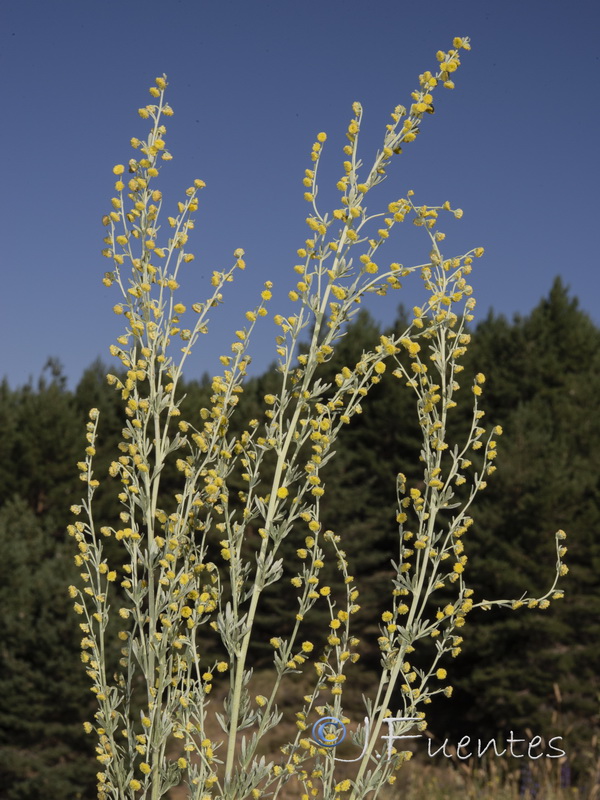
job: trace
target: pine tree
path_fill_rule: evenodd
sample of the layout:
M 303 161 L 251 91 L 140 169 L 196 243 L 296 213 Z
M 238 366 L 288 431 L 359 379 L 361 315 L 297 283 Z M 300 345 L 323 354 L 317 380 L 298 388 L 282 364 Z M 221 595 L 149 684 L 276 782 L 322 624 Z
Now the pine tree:
M 600 726 L 596 701 L 600 687 L 596 666 L 600 657 L 600 591 L 597 577 L 600 566 L 600 542 L 594 532 L 600 530 L 600 418 L 596 412 L 600 391 L 600 333 L 557 278 L 550 293 L 527 318 L 516 317 L 512 325 L 492 315 L 476 329 L 466 371 L 483 371 L 486 375 L 484 403 L 490 423 L 502 423 L 505 433 L 499 449 L 498 470 L 474 510 L 475 524 L 466 545 L 476 582 L 473 587 L 478 598 L 540 590 L 552 573 L 555 560 L 551 534 L 560 527 L 567 531 L 569 573 L 564 580 L 565 600 L 551 604 L 548 610 L 517 617 L 508 611 L 470 618 L 463 656 L 453 665 L 457 690 L 452 702 L 433 710 L 439 733 L 451 731 L 493 736 L 502 731 L 530 729 L 549 738 L 570 729 L 566 748 L 573 756 Z M 557 709 L 555 684 L 563 705 Z
M 1 497 L 5 501 L 18 492 L 37 515 L 52 512 L 64 519 L 64 510 L 78 498 L 79 482 L 73 467 L 80 455 L 80 434 L 72 422 L 76 415 L 72 395 L 66 390 L 66 381 L 59 362 L 55 359 L 49 359 L 43 372 L 50 371 L 50 381 L 42 375 L 35 391 L 32 382 L 12 393 L 5 384 L 0 396 L 1 408 L 0 413 L 4 417 L 3 440 L 0 460 L 3 465 Z
M 79 637 L 73 622 L 66 586 L 74 580 L 72 559 L 65 546 L 57 543 L 52 529 L 35 515 L 22 498 L 14 497 L 0 511 L 0 629 L 3 633 L 0 648 L 0 787 L 2 800 L 29 800 L 34 797 L 42 797 L 46 800 L 74 800 L 92 797 L 95 784 L 94 775 L 97 768 L 90 743 L 83 733 L 82 723 L 91 716 L 91 704 L 84 698 L 91 697 L 79 658 Z

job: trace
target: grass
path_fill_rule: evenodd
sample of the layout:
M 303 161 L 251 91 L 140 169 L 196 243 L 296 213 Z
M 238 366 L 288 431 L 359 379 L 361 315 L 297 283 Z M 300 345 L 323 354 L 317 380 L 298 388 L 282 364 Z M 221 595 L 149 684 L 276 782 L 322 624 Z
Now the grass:
M 396 783 L 382 791 L 378 800 L 598 800 L 600 796 L 600 760 L 598 756 L 598 742 L 593 739 L 590 754 L 595 753 L 595 758 L 589 770 L 581 779 L 583 787 L 561 786 L 564 759 L 522 760 L 507 756 L 460 761 L 451 745 L 445 749 L 453 755 L 450 760 L 441 757 L 434 759 L 429 758 L 413 746 L 415 757 L 406 762 L 398 774 Z M 275 761 L 283 760 L 279 749 L 281 744 L 292 739 L 296 732 L 293 710 L 301 706 L 301 699 L 308 687 L 307 676 L 287 677 L 282 687 L 285 700 L 284 715 L 281 723 L 261 740 L 260 754 Z M 361 721 L 361 694 L 367 687 L 356 684 L 344 694 L 349 716 L 356 722 Z M 250 688 L 252 694 L 267 693 L 272 679 L 272 672 L 265 670 L 254 674 Z M 280 795 L 281 800 L 300 800 L 303 792 L 301 785 L 292 779 L 284 787 Z M 205 734 L 217 742 L 223 736 L 213 713 Z M 336 771 L 337 780 L 353 777 L 356 765 L 340 763 Z M 188 796 L 186 786 L 178 786 L 170 792 L 170 800 L 186 800 Z M 216 686 L 212 702 L 221 707 L 226 691 L 225 682 L 222 687 Z M 352 746 L 341 745 L 336 752 L 340 758 L 351 758 L 359 753 L 353 753 Z M 369 682 L 369 676 L 365 675 L 365 684 Z M 178 753 L 175 749 L 171 755 L 177 757 Z M 526 764 L 529 769 L 527 774 L 523 768 Z

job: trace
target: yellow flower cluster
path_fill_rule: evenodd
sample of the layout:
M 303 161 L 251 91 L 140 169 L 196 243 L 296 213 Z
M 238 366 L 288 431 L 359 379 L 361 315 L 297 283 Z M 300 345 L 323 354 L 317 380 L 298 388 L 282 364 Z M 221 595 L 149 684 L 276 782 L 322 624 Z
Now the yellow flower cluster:
M 445 232 L 439 226 L 447 213 L 460 220 L 464 212 L 449 205 L 418 205 L 412 189 L 374 214 L 368 207 L 392 157 L 417 138 L 426 115 L 434 114 L 434 96 L 439 84 L 452 89 L 462 50 L 470 49 L 468 38 L 456 37 L 448 51 L 438 51 L 438 69 L 423 73 L 407 107 L 396 105 L 371 168 L 364 168 L 358 151 L 363 119 L 362 105 L 354 102 L 346 133 L 337 207 L 323 214 L 317 176 L 327 134 L 317 133 L 302 180 L 309 233 L 299 248 L 290 295 L 295 313 L 274 315 L 279 376 L 264 392 L 262 408 L 241 432 L 229 423 L 238 406 L 248 365 L 248 345 L 256 323 L 266 315 L 274 284 L 265 282 L 257 306 L 246 310 L 227 354 L 219 355 L 222 371 L 207 383 L 207 397 L 194 422 L 185 417 L 180 390 L 183 366 L 194 344 L 208 329 L 209 313 L 223 301 L 222 291 L 246 265 L 242 248 L 235 248 L 230 268 L 209 273 L 209 296 L 202 302 L 178 301 L 182 267 L 195 257 L 188 250 L 203 181 L 195 179 L 169 217 L 160 218 L 165 200 L 155 181 L 170 156 L 164 119 L 173 113 L 165 101 L 166 77 L 157 78 L 139 117 L 152 122 L 146 139 L 131 138 L 135 157 L 113 166 L 114 195 L 103 221 L 109 270 L 102 281 L 121 290 L 113 310 L 127 326 L 109 350 L 122 369 L 107 379 L 122 396 L 124 425 L 118 451 L 107 470 L 116 482 L 122 507 L 118 526 L 97 528 L 91 519 L 98 410 L 92 409 L 86 431 L 85 458 L 78 465 L 88 498 L 71 509 L 77 518 L 68 530 L 76 542 L 82 585 L 67 587 L 82 630 L 82 659 L 100 709 L 84 730 L 98 734 L 99 798 L 108 800 L 113 765 L 126 751 L 137 772 L 124 772 L 131 796 L 176 769 L 202 800 L 208 800 L 222 776 L 216 772 L 218 743 L 206 737 L 207 699 L 214 685 L 228 691 L 228 732 L 223 753 L 223 778 L 236 794 L 257 798 L 278 789 L 292 775 L 303 784 L 303 800 L 321 794 L 339 799 L 354 788 L 350 779 L 339 780 L 318 764 L 305 770 L 304 762 L 327 753 L 301 734 L 311 728 L 311 714 L 342 716 L 342 699 L 360 643 L 351 633 L 359 595 L 338 535 L 322 526 L 323 468 L 332 457 L 339 431 L 367 408 L 369 391 L 391 374 L 414 391 L 422 440 L 422 479 L 397 475 L 399 557 L 392 576 L 391 601 L 381 616 L 379 638 L 383 669 L 374 712 L 379 728 L 389 714 L 393 689 L 400 688 L 409 713 L 425 718 L 417 708 L 439 692 L 451 695 L 452 686 L 428 687 L 448 674 L 438 663 L 443 654 L 459 655 L 462 639 L 456 632 L 473 609 L 498 604 L 544 609 L 563 594 L 554 586 L 545 597 L 475 603 L 465 581 L 469 566 L 463 539 L 474 521 L 464 513 L 494 470 L 500 426 L 487 433 L 477 404 L 487 380 L 481 372 L 472 378 L 473 422 L 466 440 L 455 447 L 448 434 L 470 336 L 465 330 L 476 304 L 467 278 L 484 249 L 478 247 L 457 258 L 444 255 Z M 385 335 L 353 365 L 341 367 L 328 387 L 319 377 L 364 297 L 397 289 L 413 274 L 421 278 L 427 295 L 402 332 Z M 286 746 L 281 765 L 239 777 L 235 767 L 239 731 L 252 715 L 260 739 L 277 720 L 277 693 L 286 674 L 305 670 L 309 660 L 314 664 L 314 686 L 296 717 L 298 744 Z M 263 590 L 283 578 L 282 541 L 294 531 L 297 571 L 285 581 L 294 594 L 295 622 L 288 635 L 270 637 L 275 674 L 272 689 L 249 700 L 247 658 Z M 380 249 L 400 225 L 411 221 L 427 239 L 426 263 L 410 267 L 385 261 Z M 123 678 L 108 686 L 103 665 L 110 594 L 118 579 L 122 600 L 115 608 Z M 115 714 L 131 715 L 126 692 L 134 663 L 149 698 L 144 712 L 121 731 L 127 744 L 113 738 Z M 427 669 L 411 665 L 416 633 L 436 638 L 437 654 Z M 330 612 L 321 650 L 305 627 L 315 603 Z M 378 747 L 372 730 L 355 779 L 360 786 Z M 118 574 L 102 552 L 103 536 L 123 549 Z M 197 637 L 201 629 L 220 638 L 219 656 L 210 658 Z M 178 738 L 183 752 L 169 765 L 154 754 Z M 179 487 L 164 508 L 159 507 L 166 473 Z M 339 582 L 323 584 L 328 557 L 338 564 Z M 565 574 L 563 532 L 556 536 L 559 574 Z M 377 780 L 393 784 L 392 761 Z M 439 609 L 427 623 L 422 614 L 432 601 Z M 247 743 L 247 764 L 256 756 L 254 739 Z M 298 354 L 298 341 L 309 330 L 307 344 Z M 181 355 L 173 355 L 173 342 L 179 342 Z M 477 472 L 468 486 L 469 467 Z

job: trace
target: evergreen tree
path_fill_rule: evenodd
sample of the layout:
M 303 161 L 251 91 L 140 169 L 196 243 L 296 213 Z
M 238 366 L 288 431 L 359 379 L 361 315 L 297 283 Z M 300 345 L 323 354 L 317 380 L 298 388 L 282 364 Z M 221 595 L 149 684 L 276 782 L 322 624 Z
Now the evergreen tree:
M 451 426 L 456 442 L 463 438 L 470 423 L 472 375 L 481 371 L 487 376 L 482 403 L 488 425 L 503 425 L 496 473 L 472 510 L 476 523 L 465 538 L 469 581 L 478 599 L 539 591 L 554 569 L 553 532 L 560 527 L 567 531 L 569 573 L 564 580 L 565 599 L 538 613 L 477 612 L 468 618 L 463 654 L 449 666 L 456 692 L 451 700 L 440 699 L 430 707 L 429 724 L 436 735 L 490 737 L 526 728 L 550 738 L 571 729 L 565 748 L 571 753 L 600 729 L 597 706 L 600 627 L 600 540 L 600 414 L 600 333 L 557 278 L 548 297 L 528 315 L 510 321 L 492 314 L 473 331 Z M 64 587 L 73 582 L 71 542 L 63 543 L 70 505 L 82 496 L 75 466 L 86 444 L 72 419 L 84 420 L 91 406 L 101 409 L 101 424 L 95 468 L 104 479 L 120 438 L 119 393 L 107 385 L 102 361 L 90 366 L 71 395 L 58 362 L 48 361 L 49 377 L 12 392 L 4 380 L 0 387 L 0 612 L 3 640 L 0 649 L 0 781 L 6 800 L 24 800 L 34 796 L 60 800 L 90 797 L 94 764 L 82 735 L 81 722 L 89 718 L 87 680 L 79 660 L 77 628 Z M 373 668 L 379 656 L 375 641 L 382 610 L 381 587 L 388 582 L 390 556 L 397 552 L 394 476 L 401 470 L 418 489 L 423 469 L 419 461 L 420 433 L 412 391 L 390 375 L 390 368 L 364 401 L 364 414 L 355 416 L 339 438 L 336 458 L 321 472 L 326 491 L 321 503 L 323 526 L 340 534 L 361 593 L 356 632 L 363 641 L 363 658 L 357 670 Z M 353 320 L 332 361 L 322 366 L 322 381 L 332 384 L 343 366 L 353 366 L 381 335 L 378 325 L 364 311 Z M 285 634 L 296 595 L 280 591 L 280 585 L 266 593 L 257 617 L 257 639 L 252 643 L 253 663 L 260 664 L 271 636 Z M 264 419 L 264 395 L 275 391 L 278 377 L 275 367 L 245 383 L 235 435 L 253 418 Z M 183 417 L 194 421 L 213 393 L 207 375 L 200 381 L 181 381 Z M 292 578 L 306 531 L 300 527 L 281 546 L 285 568 Z M 109 482 L 101 481 L 102 524 L 114 524 L 121 508 Z M 173 464 L 165 465 L 165 504 L 181 480 Z M 318 603 L 308 624 L 326 632 L 323 607 Z M 403 331 L 407 317 L 401 308 L 394 329 Z M 321 582 L 337 580 L 334 563 Z M 563 700 L 558 718 L 555 683 Z
M 114 460 L 121 437 L 120 407 L 122 403 L 119 393 L 107 383 L 106 376 L 111 370 L 98 358 L 84 372 L 75 390 L 73 399 L 78 418 L 81 422 L 78 437 L 76 459 L 69 464 L 72 473 L 76 473 L 76 462 L 81 460 L 84 449 L 87 443 L 83 432 L 90 408 L 97 408 L 100 413 L 99 433 L 96 445 L 97 453 L 95 457 L 94 470 L 101 483 L 95 496 L 98 518 L 105 525 L 116 525 L 121 508 L 116 491 L 118 484 L 111 480 L 103 480 L 107 476 L 110 463 Z M 107 539 L 106 546 L 111 549 L 112 541 Z M 79 496 L 83 487 L 78 480 Z M 119 371 L 118 378 L 124 378 Z M 73 521 L 65 517 L 66 522 Z
M 74 466 L 80 455 L 80 433 L 73 423 L 76 413 L 72 396 L 66 389 L 66 380 L 57 359 L 49 359 L 43 372 L 50 371 L 50 381 L 42 375 L 35 391 L 31 382 L 12 393 L 4 383 L 0 399 L 0 414 L 3 425 L 3 437 L 0 461 L 3 465 L 1 474 L 0 501 L 5 501 L 18 492 L 37 515 L 53 512 L 64 520 L 65 510 L 78 498 L 79 484 Z
M 11 390 L 7 380 L 4 378 L 0 386 L 0 507 L 13 495 L 18 492 L 19 488 L 18 478 L 15 474 L 13 455 L 18 452 L 19 430 L 19 412 L 17 394 Z
M 74 800 L 93 797 L 96 765 L 90 742 L 84 735 L 82 723 L 92 715 L 91 696 L 78 654 L 80 637 L 72 612 L 66 588 L 74 579 L 71 553 L 55 541 L 52 530 L 32 512 L 23 499 L 16 497 L 4 505 L 0 512 L 0 629 L 3 633 L 0 648 L 0 787 L 2 800 L 30 800 L 36 796 L 48 800 Z
M 397 557 L 398 541 L 395 476 L 401 471 L 412 478 L 418 473 L 420 434 L 412 391 L 391 375 L 391 367 L 370 390 L 362 405 L 363 413 L 354 416 L 349 424 L 343 428 L 338 439 L 335 458 L 322 469 L 322 480 L 326 490 L 321 502 L 321 518 L 324 530 L 330 529 L 341 536 L 341 546 L 347 554 L 350 567 L 360 592 L 359 602 L 361 609 L 354 619 L 355 632 L 361 639 L 362 664 L 367 669 L 376 668 L 379 660 L 379 651 L 376 640 L 379 633 L 378 623 L 384 610 L 382 598 L 389 596 L 391 571 L 390 557 Z M 335 389 L 335 376 L 345 367 L 352 369 L 364 353 L 378 344 L 382 330 L 364 309 L 349 323 L 345 336 L 338 342 L 333 358 L 320 368 L 320 379 L 332 387 L 324 393 L 326 400 Z M 322 583 L 340 584 L 333 551 L 325 547 L 330 556 L 322 573 Z M 313 613 L 313 630 L 327 632 L 327 622 L 323 623 L 324 609 L 319 613 L 318 603 Z M 406 328 L 408 318 L 401 307 L 395 328 L 397 332 Z
M 599 692 L 600 590 L 597 577 L 600 566 L 600 541 L 595 533 L 600 529 L 600 418 L 597 412 L 600 393 L 600 333 L 557 278 L 548 297 L 527 318 L 516 317 L 512 325 L 492 315 L 477 328 L 465 373 L 482 370 L 487 376 L 483 404 L 490 424 L 502 423 L 505 433 L 499 448 L 498 469 L 474 509 L 475 524 L 465 539 L 477 599 L 540 591 L 554 570 L 553 532 L 562 527 L 567 533 L 569 573 L 561 584 L 566 599 L 551 604 L 548 610 L 522 615 L 500 611 L 474 615 L 468 623 L 463 656 L 452 665 L 457 689 L 452 702 L 434 709 L 439 732 L 474 733 L 493 737 L 500 731 L 529 729 L 548 738 L 570 731 L 566 743 L 571 755 L 600 727 L 596 700 Z M 562 697 L 562 708 L 557 707 L 556 696 Z

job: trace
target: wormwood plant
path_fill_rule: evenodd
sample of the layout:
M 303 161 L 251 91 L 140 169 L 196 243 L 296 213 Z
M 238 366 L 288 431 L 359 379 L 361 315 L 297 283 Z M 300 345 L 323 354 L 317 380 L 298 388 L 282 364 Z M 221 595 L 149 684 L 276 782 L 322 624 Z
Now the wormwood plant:
M 222 362 L 225 371 L 213 379 L 210 406 L 199 409 L 200 423 L 182 419 L 178 386 L 187 356 L 207 327 L 209 312 L 222 301 L 222 290 L 246 264 L 239 248 L 229 269 L 212 273 L 212 296 L 191 306 L 192 322 L 182 323 L 188 309 L 176 299 L 182 267 L 195 257 L 186 249 L 203 181 L 196 179 L 161 231 L 162 194 L 153 187 L 161 162 L 170 160 L 162 118 L 174 113 L 165 100 L 166 76 L 149 89 L 155 101 L 138 112 L 152 123 L 147 140 L 130 140 L 139 157 L 112 169 L 117 178 L 107 229 L 105 256 L 113 263 L 103 282 L 121 292 L 114 312 L 125 317 L 126 331 L 110 349 L 127 371 L 107 378 L 124 400 L 122 443 L 108 473 L 120 482 L 121 528 L 96 525 L 93 497 L 100 483 L 93 471 L 99 412 L 89 412 L 86 459 L 78 464 L 88 495 L 72 512 L 83 517 L 68 528 L 78 545 L 82 587 L 69 587 L 83 631 L 82 656 L 99 708 L 85 729 L 97 737 L 99 799 L 163 798 L 171 787 L 183 783 L 194 800 L 278 797 L 289 780 L 301 798 L 375 798 L 407 756 L 382 736 L 407 732 L 412 722 L 383 723 L 388 716 L 417 718 L 425 728 L 424 706 L 438 693 L 451 693 L 441 658 L 461 651 L 459 630 L 471 609 L 498 606 L 545 608 L 563 594 L 555 589 L 559 574 L 564 574 L 562 531 L 557 532 L 557 575 L 544 597 L 475 602 L 465 580 L 467 561 L 463 538 L 473 523 L 469 508 L 493 471 L 500 426 L 486 432 L 478 405 L 485 379 L 481 373 L 473 378 L 473 420 L 466 441 L 450 446 L 445 434 L 469 337 L 464 328 L 474 304 L 467 278 L 482 247 L 452 258 L 442 254 L 438 219 L 443 212 L 461 216 L 447 201 L 440 206 L 417 205 L 412 190 L 380 212 L 367 213 L 366 198 L 384 178 L 389 161 L 416 137 L 438 86 L 452 87 L 461 49 L 470 49 L 468 38 L 455 38 L 452 50 L 438 53 L 438 71 L 422 73 L 410 107 L 396 106 L 370 169 L 357 156 L 363 109 L 356 103 L 347 129 L 339 207 L 325 215 L 317 203 L 317 174 L 326 134 L 318 133 L 304 179 L 310 236 L 298 251 L 297 283 L 289 294 L 298 311 L 287 318 L 276 313 L 279 389 L 264 397 L 264 417 L 249 420 L 239 436 L 230 431 L 249 361 L 248 343 L 257 320 L 266 315 L 272 284 L 268 281 Z M 336 777 L 336 757 L 327 726 L 322 740 L 311 738 L 310 725 L 324 714 L 344 721 L 344 684 L 359 656 L 351 624 L 359 594 L 341 545 L 342 533 L 322 529 L 319 506 L 325 490 L 321 475 L 343 426 L 348 425 L 387 368 L 414 393 L 422 434 L 423 490 L 409 486 L 403 473 L 396 476 L 398 541 L 389 604 L 381 623 L 381 678 L 366 706 L 367 721 L 352 735 L 360 750 L 353 780 Z M 345 366 L 328 386 L 318 376 L 366 293 L 384 294 L 419 274 L 428 295 L 401 336 L 384 336 L 354 365 Z M 248 654 L 258 607 L 266 587 L 282 580 L 281 542 L 293 536 L 301 566 L 291 581 L 298 608 L 290 638 L 273 638 L 273 685 L 269 696 L 251 696 Z M 284 676 L 307 669 L 315 683 L 297 714 L 297 735 L 283 744 L 281 761 L 269 764 L 260 753 L 260 739 L 283 718 L 276 703 Z M 395 263 L 381 268 L 379 251 L 395 226 L 410 220 L 423 229 L 430 250 L 425 263 L 408 267 Z M 211 687 L 227 681 L 220 742 L 206 735 Z M 329 629 L 324 650 L 318 653 L 306 628 L 307 614 L 317 602 L 329 610 Z M 107 664 L 110 615 L 120 622 L 121 657 L 119 674 L 109 675 Z M 159 504 L 165 466 L 175 463 L 181 485 L 166 509 Z M 427 668 L 417 669 L 410 656 L 424 638 L 433 638 L 437 648 Z M 323 586 L 321 574 L 327 557 L 337 561 L 341 587 Z M 198 644 L 211 633 L 227 657 L 219 659 Z M 453 602 L 435 605 L 440 590 L 453 591 Z M 301 355 L 297 345 L 306 331 L 310 341 Z M 242 474 L 243 490 L 232 489 L 233 477 Z M 454 486 L 470 487 L 457 501 Z

